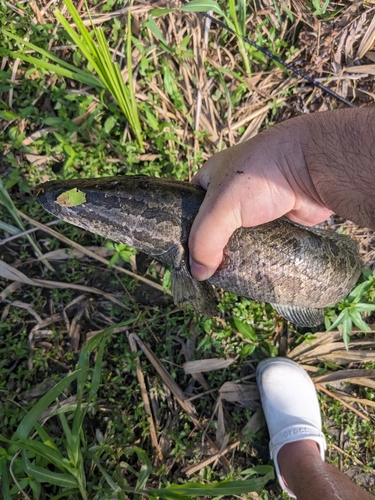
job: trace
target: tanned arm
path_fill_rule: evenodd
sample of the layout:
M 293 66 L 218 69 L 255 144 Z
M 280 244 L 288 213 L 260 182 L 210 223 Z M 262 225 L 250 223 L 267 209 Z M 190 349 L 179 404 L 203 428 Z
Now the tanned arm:
M 375 229 L 375 108 L 365 108 L 363 109 L 347 109 L 311 115 L 306 122 L 302 140 L 302 146 L 305 160 L 312 181 L 321 200 L 324 205 L 342 217 L 351 220 L 361 226 Z

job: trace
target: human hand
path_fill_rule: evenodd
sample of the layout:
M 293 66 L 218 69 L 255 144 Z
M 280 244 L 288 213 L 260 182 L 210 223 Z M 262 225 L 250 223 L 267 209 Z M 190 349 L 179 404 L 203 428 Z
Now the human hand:
M 314 225 L 328 218 L 332 212 L 322 203 L 310 177 L 301 145 L 301 118 L 296 118 L 273 127 L 246 142 L 220 152 L 208 160 L 192 181 L 206 189 L 207 193 L 191 229 L 189 241 L 191 273 L 199 280 L 207 279 L 218 269 L 223 257 L 223 250 L 233 232 L 240 227 L 249 227 L 268 222 L 284 215 L 291 220 L 307 226 Z

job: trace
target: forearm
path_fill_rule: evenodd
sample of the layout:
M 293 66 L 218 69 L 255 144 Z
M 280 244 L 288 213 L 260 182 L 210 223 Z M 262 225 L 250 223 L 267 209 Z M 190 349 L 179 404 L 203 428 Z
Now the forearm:
M 306 165 L 313 185 L 319 197 L 325 206 L 342 217 L 351 220 L 359 225 L 375 229 L 375 107 L 371 108 L 347 109 L 314 114 L 308 117 L 300 118 L 299 136 Z

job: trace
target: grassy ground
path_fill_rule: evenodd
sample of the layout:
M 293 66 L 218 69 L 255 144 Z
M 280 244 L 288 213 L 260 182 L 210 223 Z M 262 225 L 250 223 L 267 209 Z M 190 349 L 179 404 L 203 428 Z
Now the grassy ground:
M 0 473 L 3 498 L 137 498 L 136 491 L 166 488 L 172 483 L 184 485 L 179 494 L 271 499 L 283 498 L 276 483 L 267 476 L 269 462 L 267 433 L 263 422 L 254 377 L 256 363 L 267 356 L 286 353 L 310 371 L 319 390 L 325 430 L 329 440 L 328 459 L 369 491 L 375 492 L 373 427 L 375 398 L 374 316 L 362 313 L 359 304 L 374 304 L 375 291 L 374 269 L 375 235 L 343 221 L 329 221 L 334 230 L 345 231 L 357 239 L 367 270 L 355 294 L 327 312 L 327 328 L 342 312 L 348 319 L 331 332 L 301 331 L 283 323 L 270 307 L 220 291 L 220 318 L 207 319 L 176 309 L 169 296 L 169 273 L 146 257 L 63 223 L 54 224 L 34 199 L 31 190 L 38 183 L 51 179 L 139 173 L 190 180 L 202 163 L 216 151 L 245 140 L 273 124 L 293 116 L 343 106 L 338 101 L 291 74 L 225 30 L 205 20 L 202 15 L 174 10 L 155 17 L 149 10 L 167 6 L 161 2 L 133 1 L 130 25 L 127 4 L 113 0 L 87 2 L 94 26 L 101 27 L 113 59 L 119 63 L 130 101 L 128 119 L 102 83 L 91 79 L 96 73 L 56 19 L 54 12 L 58 6 L 69 22 L 73 22 L 64 3 L 41 1 L 0 2 L 1 27 L 0 110 L 1 145 L 0 171 L 4 189 L 0 192 L 1 235 L 0 248 L 0 406 L 2 418 L 0 442 Z M 373 3 L 276 1 L 239 2 L 220 3 L 222 9 L 235 28 L 359 106 L 371 105 L 374 97 Z M 46 69 L 47 57 L 23 43 L 28 42 L 87 72 L 83 83 Z M 154 493 L 154 497 L 183 498 L 172 488 Z M 91 32 L 84 1 L 73 2 Z M 342 330 L 351 343 L 348 352 L 342 340 Z M 222 490 L 202 490 L 220 482 Z M 225 490 L 225 480 L 235 481 Z M 35 230 L 26 238 L 24 229 Z M 181 6 L 170 1 L 167 7 Z

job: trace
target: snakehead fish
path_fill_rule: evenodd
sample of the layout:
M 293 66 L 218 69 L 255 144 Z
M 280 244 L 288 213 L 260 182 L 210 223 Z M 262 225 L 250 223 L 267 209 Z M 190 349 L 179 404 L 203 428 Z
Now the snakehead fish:
M 182 307 L 188 304 L 198 313 L 210 316 L 217 314 L 214 285 L 239 295 L 269 303 L 285 318 L 296 324 L 306 326 L 317 326 L 323 322 L 322 308 L 336 303 L 347 295 L 356 283 L 361 271 L 361 266 L 356 243 L 348 237 L 336 233 L 315 228 L 307 228 L 283 218 L 256 227 L 236 229 L 226 246 L 222 265 L 209 280 L 200 283 L 192 277 L 188 265 L 188 239 L 191 226 L 205 195 L 205 191 L 201 187 L 177 180 L 155 178 L 144 176 L 122 176 L 118 177 L 50 181 L 37 187 L 36 194 L 45 209 L 62 220 L 113 240 L 135 248 L 172 267 L 171 274 L 171 289 L 175 304 Z

